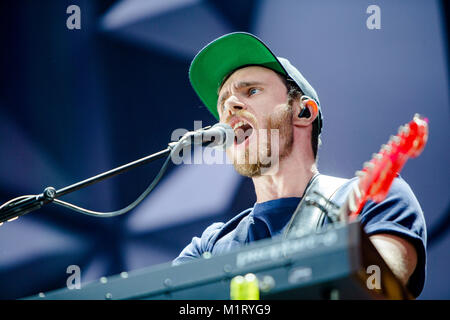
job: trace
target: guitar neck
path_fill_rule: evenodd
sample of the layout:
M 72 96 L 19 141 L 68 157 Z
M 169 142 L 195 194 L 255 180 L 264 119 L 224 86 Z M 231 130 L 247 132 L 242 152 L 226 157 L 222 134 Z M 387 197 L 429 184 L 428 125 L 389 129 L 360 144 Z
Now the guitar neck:
M 427 141 L 428 135 L 428 125 L 427 120 L 416 114 L 411 122 L 399 128 L 397 135 L 391 137 L 387 144 L 383 145 L 378 153 L 374 154 L 371 160 L 365 163 L 362 170 L 355 173 L 358 178 L 358 182 L 352 186 L 352 189 L 344 204 L 341 208 L 339 214 L 341 221 L 346 221 L 347 217 L 353 220 L 361 211 L 368 200 L 372 200 L 378 202 L 384 200 L 395 178 L 402 169 L 408 159 L 412 157 L 417 157 L 423 150 Z

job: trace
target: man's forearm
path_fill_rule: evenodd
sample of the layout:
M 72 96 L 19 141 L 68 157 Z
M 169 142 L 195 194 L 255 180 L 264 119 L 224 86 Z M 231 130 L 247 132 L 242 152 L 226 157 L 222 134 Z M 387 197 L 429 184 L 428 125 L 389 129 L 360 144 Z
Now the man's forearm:
M 417 255 L 416 250 L 412 244 L 406 240 L 400 237 L 389 234 L 379 234 L 370 236 L 370 239 L 380 254 L 397 278 L 405 285 L 406 285 L 410 277 L 414 271 L 417 264 Z

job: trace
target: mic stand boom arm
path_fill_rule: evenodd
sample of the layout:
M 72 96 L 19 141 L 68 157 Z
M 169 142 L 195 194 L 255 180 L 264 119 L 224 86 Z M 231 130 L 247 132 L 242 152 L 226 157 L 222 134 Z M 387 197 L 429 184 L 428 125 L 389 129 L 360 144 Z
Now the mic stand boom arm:
M 168 158 L 162 169 L 165 169 L 167 163 L 172 150 L 176 145 L 176 143 L 170 143 L 166 149 L 132 162 L 79 182 L 58 190 L 53 187 L 47 187 L 40 195 L 31 195 L 18 197 L 7 202 L 0 206 L 0 225 L 7 221 L 11 221 L 16 219 L 20 216 L 33 211 L 37 210 L 47 203 L 53 202 L 57 198 L 78 190 L 109 178 L 120 174 L 137 167 L 167 156 Z M 60 204 L 65 204 L 67 203 L 61 202 Z M 108 217 L 112 215 L 104 215 Z
M 213 146 L 215 142 L 219 146 L 227 145 L 234 140 L 234 130 L 228 125 L 220 123 L 212 126 L 208 126 L 193 132 L 188 132 L 177 141 L 169 143 L 167 148 L 161 151 L 111 170 L 58 190 L 53 187 L 47 187 L 40 195 L 32 195 L 22 196 L 11 200 L 0 206 L 0 226 L 5 221 L 11 221 L 16 219 L 20 216 L 40 208 L 44 205 L 51 202 L 85 214 L 100 217 L 113 217 L 128 212 L 138 205 L 153 189 L 159 181 L 167 168 L 171 155 L 180 152 L 186 146 L 193 144 L 205 145 L 213 139 L 214 143 L 208 146 Z M 159 172 L 147 189 L 131 204 L 120 210 L 105 213 L 88 210 L 57 199 L 62 196 L 127 171 L 131 169 L 161 158 L 167 156 L 166 160 Z

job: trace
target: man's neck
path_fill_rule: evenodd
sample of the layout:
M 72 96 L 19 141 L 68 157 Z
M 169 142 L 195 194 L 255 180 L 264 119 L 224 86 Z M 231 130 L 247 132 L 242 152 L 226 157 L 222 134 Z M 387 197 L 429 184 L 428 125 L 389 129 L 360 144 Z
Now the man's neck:
M 295 151 L 290 155 L 280 161 L 278 170 L 274 173 L 252 178 L 254 185 L 258 204 L 259 203 L 281 198 L 294 197 L 301 197 L 305 191 L 306 187 L 311 179 L 318 171 L 315 161 L 309 157 L 305 157 L 304 154 Z

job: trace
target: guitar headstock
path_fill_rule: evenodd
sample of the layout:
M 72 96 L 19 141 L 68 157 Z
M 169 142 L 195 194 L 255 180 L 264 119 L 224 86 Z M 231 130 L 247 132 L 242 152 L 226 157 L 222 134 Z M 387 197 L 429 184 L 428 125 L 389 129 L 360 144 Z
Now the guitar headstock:
M 358 208 L 351 214 L 355 215 L 358 214 L 365 202 L 370 199 L 376 202 L 380 202 L 385 198 L 394 179 L 398 175 L 406 161 L 411 157 L 417 157 L 423 150 L 426 144 L 428 137 L 428 120 L 416 114 L 412 121 L 400 127 L 397 134 L 391 137 L 387 144 L 382 145 L 378 153 L 374 154 L 371 160 L 365 163 L 362 170 L 355 173 L 359 178 L 359 184 L 358 184 L 360 196 Z

